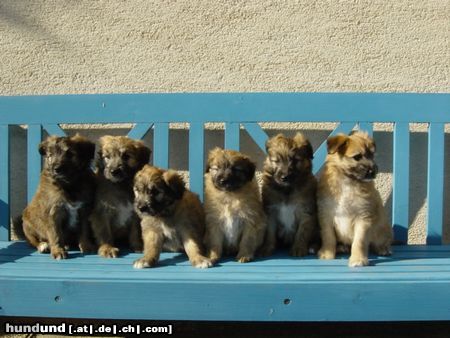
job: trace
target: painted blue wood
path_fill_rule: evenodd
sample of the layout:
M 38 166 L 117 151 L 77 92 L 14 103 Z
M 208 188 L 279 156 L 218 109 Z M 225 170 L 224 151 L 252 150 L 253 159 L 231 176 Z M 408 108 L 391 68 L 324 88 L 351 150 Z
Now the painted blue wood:
M 128 132 L 127 136 L 130 138 L 135 139 L 143 139 L 148 132 L 153 126 L 153 123 L 138 123 Z
M 392 219 L 395 239 L 400 242 L 407 243 L 408 237 L 409 213 L 409 162 L 410 150 L 409 127 L 408 123 L 399 122 L 394 125 L 393 146 L 393 182 L 392 201 L 393 205 L 392 210 Z
M 9 179 L 10 175 L 9 168 L 9 125 L 0 125 L 0 241 L 5 241 L 9 240 L 9 196 Z
M 443 200 L 444 178 L 444 123 L 432 123 L 429 125 L 428 144 L 428 160 L 427 183 L 427 201 L 428 205 L 427 230 L 427 244 L 441 244 L 443 227 Z
M 154 133 L 153 142 L 154 146 L 153 153 L 153 164 L 162 168 L 169 168 L 169 123 L 163 122 L 160 123 L 155 123 L 154 128 Z
M 203 177 L 205 168 L 204 167 L 204 127 L 203 123 L 191 123 L 189 131 L 189 172 L 190 190 L 198 194 L 201 200 L 203 200 Z
M 133 123 L 166 122 L 271 122 L 275 119 L 280 122 L 302 121 L 313 122 L 353 122 L 363 118 L 367 122 L 429 122 L 446 123 L 450 112 L 450 94 L 382 93 L 189 93 L 172 93 L 168 94 L 116 94 L 28 96 L 13 97 L 7 96 L 0 97 L 0 124 L 87 123 Z
M 225 124 L 225 141 L 224 143 L 225 149 L 229 149 L 239 151 L 240 149 L 240 123 L 228 122 L 226 123 Z
M 448 298 L 450 294 L 450 246 L 396 246 L 392 257 L 371 257 L 374 265 L 366 268 L 352 269 L 347 267 L 347 258 L 325 261 L 310 257 L 298 260 L 280 252 L 272 259 L 264 259 L 246 264 L 242 264 L 229 260 L 222 262 L 219 267 L 206 270 L 199 270 L 191 267 L 186 256 L 175 253 L 163 253 L 160 258 L 163 263 L 160 268 L 140 270 L 133 269 L 131 263 L 139 254 L 132 253 L 115 260 L 100 259 L 97 255 L 79 256 L 63 261 L 53 261 L 46 255 L 37 253 L 23 243 L 0 242 L 0 316 L 21 316 L 116 319 L 280 321 L 388 321 L 411 320 L 449 320 Z M 21 254 L 5 262 L 9 252 Z
M 28 125 L 27 140 L 27 201 L 30 202 L 36 191 L 38 186 L 41 168 L 41 157 L 38 150 L 39 145 L 42 139 L 42 129 L 40 124 L 36 125 Z
M 320 146 L 317 149 L 314 154 L 313 165 L 313 173 L 316 174 L 319 172 L 323 165 L 325 161 L 327 154 L 327 140 L 324 140 Z M 330 133 L 329 137 L 332 136 L 336 135 L 340 133 L 348 134 L 353 128 L 355 126 L 355 122 L 342 122 Z
M 362 131 L 366 131 L 372 138 L 373 136 L 373 124 L 370 122 L 359 122 L 358 125 L 358 129 Z
M 268 138 L 269 138 L 267 134 L 261 127 L 258 123 L 243 123 L 244 127 L 247 132 L 250 136 L 263 152 L 266 152 L 265 145 L 266 142 Z
M 45 129 L 49 135 L 54 135 L 62 137 L 66 136 L 66 134 L 62 128 L 57 124 L 45 124 L 41 126 Z

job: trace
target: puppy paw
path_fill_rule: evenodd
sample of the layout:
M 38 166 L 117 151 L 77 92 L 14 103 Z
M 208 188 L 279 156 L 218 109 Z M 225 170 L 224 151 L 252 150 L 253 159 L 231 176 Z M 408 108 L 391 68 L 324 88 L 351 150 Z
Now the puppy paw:
M 378 247 L 374 248 L 374 252 L 378 255 L 381 256 L 388 256 L 392 255 L 391 247 L 389 246 L 381 246 L 383 247 Z
M 38 252 L 43 253 L 48 253 L 50 252 L 50 248 L 47 242 L 40 242 L 38 246 L 37 247 Z
M 240 263 L 247 263 L 253 260 L 253 257 L 249 256 L 239 256 L 235 259 Z
M 133 267 L 137 269 L 149 268 L 154 267 L 157 263 L 157 259 L 148 259 L 144 257 L 141 258 L 136 260 L 135 260 L 133 264 Z
M 200 256 L 198 257 L 197 257 L 191 261 L 192 266 L 203 269 L 208 268 L 213 266 L 213 262 L 209 259 L 205 257 L 201 256 Z
M 291 256 L 298 257 L 302 257 L 307 255 L 308 253 L 308 247 L 304 245 L 295 245 L 290 249 L 289 253 Z
M 348 266 L 351 267 L 360 267 L 369 265 L 369 262 L 367 257 L 356 256 L 351 256 L 349 260 Z
M 68 258 L 67 257 L 67 251 L 60 247 L 53 247 L 55 248 L 51 248 L 51 255 L 54 259 L 59 260 Z
M 331 251 L 332 250 L 320 249 L 318 253 L 318 258 L 321 259 L 329 260 L 331 259 L 335 259 L 335 252 Z
M 102 245 L 98 250 L 98 254 L 103 257 L 106 258 L 116 258 L 118 257 L 119 249 L 110 245 L 106 244 L 107 245 Z

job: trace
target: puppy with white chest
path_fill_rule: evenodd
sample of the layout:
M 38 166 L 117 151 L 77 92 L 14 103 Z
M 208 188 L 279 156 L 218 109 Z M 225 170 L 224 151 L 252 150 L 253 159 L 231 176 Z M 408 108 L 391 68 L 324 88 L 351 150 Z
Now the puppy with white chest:
M 134 140 L 124 136 L 104 136 L 99 139 L 99 147 L 96 172 L 97 186 L 94 209 L 90 217 L 93 233 L 99 247 L 98 254 L 103 257 L 114 258 L 118 256 L 119 250 L 117 246 L 122 245 L 129 245 L 133 251 L 142 251 L 142 240 L 139 219 L 133 207 L 134 196 L 133 191 L 133 181 L 135 174 L 149 161 L 151 150 L 140 141 Z
M 267 256 L 271 254 L 277 246 L 288 247 L 292 256 L 304 256 L 308 254 L 309 247 L 318 236 L 318 230 L 316 200 L 316 193 L 317 183 L 312 171 L 313 150 L 311 144 L 301 133 L 297 133 L 292 139 L 280 134 L 270 138 L 266 143 L 267 157 L 265 161 L 263 173 L 262 198 L 265 211 L 268 216 L 268 225 L 264 245 L 261 251 L 262 255 Z
M 389 255 L 393 236 L 391 227 L 387 222 L 381 198 L 373 182 L 378 170 L 374 160 L 375 144 L 372 138 L 365 132 L 358 131 L 352 133 L 348 136 L 343 134 L 331 137 L 327 141 L 328 154 L 323 172 L 319 180 L 318 189 L 318 213 L 322 239 L 322 246 L 318 254 L 320 259 L 334 259 L 338 244 L 351 247 L 349 266 L 353 267 L 369 265 L 368 258 L 369 249 L 379 255 Z
M 267 223 L 266 216 L 263 210 L 258 186 L 255 177 L 255 164 L 245 155 L 237 151 L 215 148 L 209 154 L 205 179 L 205 205 L 206 226 L 205 243 L 208 249 L 210 259 L 214 262 L 218 261 L 224 253 L 228 255 L 236 255 L 237 261 L 244 263 L 253 260 L 256 250 L 262 245 Z
M 202 240 L 204 233 L 204 212 L 200 201 L 197 195 L 186 189 L 182 178 L 173 170 L 166 170 L 147 165 L 135 175 L 134 188 L 135 198 L 134 205 L 137 213 L 141 219 L 142 234 L 144 243 L 144 256 L 134 262 L 134 268 L 141 268 L 152 267 L 156 265 L 162 250 L 176 252 L 185 251 L 192 265 L 197 268 L 207 268 L 213 265 L 211 261 L 202 255 Z
M 78 134 L 72 137 L 64 137 L 50 136 L 39 145 L 39 152 L 44 158 L 44 167 L 41 174 L 37 191 L 29 205 L 25 209 L 23 213 L 21 223 L 14 225 L 23 227 L 18 228 L 18 234 L 23 233 L 29 243 L 35 247 L 41 252 L 50 252 L 52 257 L 59 260 L 67 258 L 67 249 L 71 246 L 78 245 L 82 252 L 89 252 L 94 250 L 94 245 L 90 237 L 88 217 L 93 205 L 93 198 L 95 187 L 94 176 L 90 166 L 95 153 L 95 144 Z

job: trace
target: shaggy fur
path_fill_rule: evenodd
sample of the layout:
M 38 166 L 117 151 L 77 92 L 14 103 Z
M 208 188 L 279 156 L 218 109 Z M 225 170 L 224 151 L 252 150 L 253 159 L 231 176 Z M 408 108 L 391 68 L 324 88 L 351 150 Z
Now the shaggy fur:
M 266 144 L 267 157 L 265 163 L 263 173 L 262 198 L 265 212 L 268 216 L 268 226 L 264 246 L 261 253 L 265 256 L 271 255 L 277 246 L 288 247 L 292 256 L 306 256 L 313 239 L 317 241 L 318 233 L 316 202 L 316 191 L 317 183 L 312 171 L 312 164 L 313 152 L 311 144 L 301 133 L 297 133 L 294 138 L 288 138 L 280 134 L 268 140 Z
M 146 165 L 136 176 L 134 181 L 135 209 L 140 218 L 144 243 L 144 256 L 134 262 L 134 268 L 140 268 L 151 267 L 157 264 L 162 250 L 176 252 L 184 250 L 193 266 L 199 268 L 207 268 L 213 265 L 211 261 L 202 255 L 202 240 L 204 233 L 204 212 L 198 196 L 186 189 L 182 178 L 173 170 L 166 171 L 156 167 Z
M 91 240 L 89 231 L 88 216 L 92 208 L 95 183 L 93 174 L 90 165 L 95 153 L 95 144 L 78 134 L 72 137 L 63 137 L 51 136 L 39 145 L 39 152 L 44 158 L 44 167 L 41 173 L 38 189 L 31 202 L 25 209 L 22 216 L 23 222 L 23 232 L 28 242 L 42 252 L 50 252 L 52 257 L 56 259 L 67 259 L 67 251 L 69 246 L 78 245 L 82 252 L 89 252 L 95 249 Z
M 90 218 L 94 235 L 99 246 L 98 254 L 107 258 L 114 258 L 118 256 L 119 250 L 117 246 L 122 245 L 129 245 L 131 249 L 138 252 L 142 250 L 142 240 L 138 217 L 134 210 L 133 203 L 133 180 L 135 175 L 149 160 L 151 152 L 142 142 L 122 136 L 105 136 L 99 139 L 99 147 L 96 176 L 97 184 L 97 192 L 95 198 L 95 206 Z
M 255 177 L 255 165 L 247 156 L 235 151 L 216 148 L 209 153 L 207 169 L 205 176 L 205 204 L 206 226 L 205 243 L 208 249 L 210 259 L 215 262 L 221 258 L 223 252 L 227 254 L 237 254 L 236 260 L 243 263 L 253 260 L 256 251 L 262 244 L 267 223 L 265 214 L 263 210 L 258 187 Z
M 369 137 L 367 133 L 355 132 L 349 136 L 342 134 L 329 138 L 327 142 L 328 152 L 324 170 L 319 180 L 318 191 L 318 212 L 322 238 L 322 246 L 318 255 L 321 259 L 335 259 L 337 244 L 340 243 L 344 246 L 351 246 L 351 254 L 348 265 L 352 267 L 368 265 L 368 257 L 369 247 L 378 255 L 389 255 L 392 238 L 392 227 L 387 223 L 381 198 L 373 183 L 378 170 L 374 161 L 375 145 L 373 139 Z

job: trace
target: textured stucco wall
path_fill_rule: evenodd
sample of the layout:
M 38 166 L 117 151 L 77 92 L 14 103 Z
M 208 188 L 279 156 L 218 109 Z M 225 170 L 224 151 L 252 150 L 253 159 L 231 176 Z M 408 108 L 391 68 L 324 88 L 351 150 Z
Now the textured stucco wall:
M 0 95 L 63 93 L 184 92 L 211 91 L 313 91 L 450 92 L 450 0 L 390 0 L 266 1 L 138 1 L 2 0 L 0 4 Z M 411 243 L 424 242 L 425 202 L 425 186 L 426 126 L 412 126 L 411 207 Z M 392 125 L 377 125 L 375 134 L 378 144 L 381 174 L 377 182 L 385 200 L 390 202 L 392 161 Z M 22 183 L 26 168 L 24 163 L 25 131 L 17 127 L 13 131 L 13 214 L 23 207 L 25 192 Z M 330 125 L 296 124 L 286 128 L 305 130 L 316 147 L 325 137 Z M 186 152 L 171 151 L 171 164 L 179 170 L 186 169 Z M 242 148 L 260 161 L 263 154 L 243 135 Z M 220 130 L 207 133 L 207 147 L 222 143 Z M 180 144 L 186 137 L 186 130 L 180 129 L 171 133 L 172 144 Z M 266 126 L 271 134 L 287 126 L 274 124 Z M 450 211 L 446 211 L 445 220 L 448 238 L 450 238 Z M 450 176 L 447 169 L 445 190 L 449 204 Z M 105 131 L 89 130 L 88 135 L 95 138 Z M 447 127 L 446 145 L 448 150 L 450 140 Z M 450 160 L 446 157 L 447 168 Z

